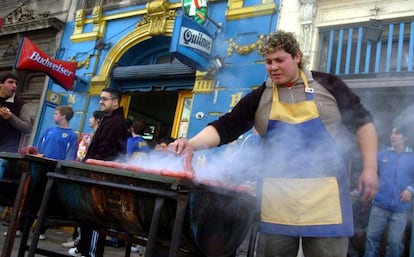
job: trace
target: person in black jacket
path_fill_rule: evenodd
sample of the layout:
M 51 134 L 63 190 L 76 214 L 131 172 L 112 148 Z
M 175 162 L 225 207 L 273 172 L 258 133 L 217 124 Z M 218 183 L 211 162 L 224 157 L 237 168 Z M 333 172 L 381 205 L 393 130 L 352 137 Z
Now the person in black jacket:
M 105 113 L 100 124 L 93 137 L 85 157 L 83 161 L 90 159 L 95 159 L 109 161 L 124 159 L 126 151 L 126 144 L 128 132 L 123 113 L 123 107 L 120 106 L 121 99 L 121 95 L 120 91 L 112 88 L 106 88 L 102 90 L 100 97 L 100 111 L 104 111 Z M 101 234 L 97 231 L 90 227 L 85 226 L 81 226 L 81 233 L 80 240 L 76 247 L 69 249 L 69 254 L 73 256 L 98 257 L 103 257 L 103 252 L 105 241 L 105 236 Z
M 13 72 L 7 72 L 0 75 L 0 148 L 0 152 L 18 152 L 20 142 L 23 134 L 30 134 L 32 130 L 32 124 L 29 107 L 25 102 L 16 96 L 18 78 Z M 18 190 L 12 185 L 2 185 L 0 191 L 5 192 L 3 195 L 15 195 L 11 192 Z M 6 176 L 16 176 L 9 173 L 15 173 L 13 168 L 6 168 Z M 2 213 L 6 215 L 10 213 L 11 207 L 5 207 Z M 7 199 L 8 205 L 13 206 L 14 198 L 10 199 Z M 2 209 L 0 205 L 0 210 Z
M 126 151 L 126 142 L 128 134 L 128 130 L 123 113 L 123 107 L 120 106 L 121 97 L 121 93 L 117 90 L 110 88 L 104 88 L 100 97 L 100 111 L 106 112 L 98 128 L 95 133 L 84 160 L 91 158 L 94 159 L 112 161 L 118 158 L 123 158 Z
M 22 100 L 16 96 L 17 84 L 17 77 L 14 73 L 8 72 L 0 75 L 0 145 L 0 151 L 17 152 L 22 134 L 27 134 L 31 133 L 32 127 L 32 123 L 30 117 L 30 113 L 29 106 Z

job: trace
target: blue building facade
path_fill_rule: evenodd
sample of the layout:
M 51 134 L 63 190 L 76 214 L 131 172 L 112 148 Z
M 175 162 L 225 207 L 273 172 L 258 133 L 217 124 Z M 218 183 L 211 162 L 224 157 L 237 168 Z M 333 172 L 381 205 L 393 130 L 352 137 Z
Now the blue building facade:
M 72 105 L 75 115 L 71 122 L 71 127 L 80 134 L 92 132 L 88 125 L 88 121 L 93 112 L 99 108 L 99 94 L 104 87 L 116 87 L 124 93 L 121 105 L 125 108 L 125 116 L 132 119 L 143 117 L 149 126 L 148 139 L 153 141 L 164 136 L 179 137 L 192 137 L 209 123 L 230 110 L 245 95 L 264 81 L 266 75 L 263 64 L 263 59 L 257 52 L 257 48 L 263 36 L 276 30 L 278 15 L 279 1 L 256 0 L 234 1 L 171 1 L 156 0 L 112 9 L 101 5 L 89 9 L 79 8 L 76 12 L 74 20 L 66 23 L 58 52 L 54 58 L 62 60 L 77 62 L 76 77 L 72 90 L 68 91 L 50 79 L 46 91 L 34 140 L 36 142 L 45 129 L 53 125 L 52 117 L 55 105 Z M 174 33 L 178 26 L 176 20 L 182 16 L 188 16 L 194 23 L 198 22 L 211 38 L 211 50 L 202 68 L 197 61 L 190 63 L 172 52 Z

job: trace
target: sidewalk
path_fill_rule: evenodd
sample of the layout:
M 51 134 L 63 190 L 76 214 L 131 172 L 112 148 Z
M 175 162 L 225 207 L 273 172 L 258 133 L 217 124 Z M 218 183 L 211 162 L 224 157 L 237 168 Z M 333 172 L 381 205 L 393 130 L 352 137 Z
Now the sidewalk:
M 67 255 L 68 248 L 64 248 L 61 243 L 65 242 L 71 237 L 71 233 L 66 231 L 65 229 L 53 229 L 51 228 L 46 230 L 46 240 L 39 240 L 38 248 L 45 249 L 52 251 L 57 252 L 61 254 Z M 123 257 L 125 254 L 125 247 L 120 248 L 116 248 L 107 246 L 105 248 L 105 252 L 104 257 Z M 7 226 L 2 225 L 3 221 L 0 225 L 0 249 L 3 249 L 3 244 L 5 240 L 5 236 L 2 234 L 7 231 Z M 11 257 L 17 256 L 20 242 L 20 238 L 16 238 L 13 247 L 13 251 Z M 131 253 L 131 257 L 140 257 L 140 254 L 133 252 L 135 253 Z M 36 254 L 36 256 L 44 256 L 40 255 Z
M 51 228 L 47 229 L 45 234 L 46 238 L 45 240 L 39 240 L 38 248 L 55 252 L 69 257 L 68 252 L 68 248 L 63 247 L 61 244 L 68 241 L 72 238 L 72 228 L 67 227 L 65 228 Z M 126 247 L 114 248 L 116 247 L 105 246 L 104 257 L 121 257 L 125 256 Z M 6 217 L 6 215 L 2 215 L 5 217 L 0 217 L 0 251 L 2 251 L 4 242 L 6 237 L 3 234 L 8 231 L 8 226 L 4 225 Z M 246 257 L 248 248 L 248 235 L 237 250 L 235 257 Z M 10 257 L 14 257 L 18 255 L 18 251 L 20 243 L 20 237 L 16 237 L 14 242 L 13 247 L 12 253 Z M 131 257 L 142 257 L 144 256 L 137 252 L 131 252 Z M 32 234 L 30 234 L 29 239 L 29 245 Z M 36 256 L 43 256 L 45 255 L 36 254 Z M 28 251 L 24 254 L 27 255 Z

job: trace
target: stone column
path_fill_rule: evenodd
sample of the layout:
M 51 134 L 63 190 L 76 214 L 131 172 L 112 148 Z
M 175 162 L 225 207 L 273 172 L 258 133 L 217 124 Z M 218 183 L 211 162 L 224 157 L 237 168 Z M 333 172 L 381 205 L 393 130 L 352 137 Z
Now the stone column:
M 316 16 L 317 6 L 317 0 L 299 0 L 301 4 L 301 12 L 300 16 L 302 29 L 301 32 L 301 46 L 303 53 L 304 57 L 309 61 L 311 56 L 312 43 L 312 39 L 314 30 L 314 20 Z

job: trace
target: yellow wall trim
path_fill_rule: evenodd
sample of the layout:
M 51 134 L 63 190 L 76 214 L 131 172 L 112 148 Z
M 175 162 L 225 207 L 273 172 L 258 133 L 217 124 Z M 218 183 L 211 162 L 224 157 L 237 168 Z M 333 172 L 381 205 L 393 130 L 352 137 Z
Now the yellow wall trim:
M 92 13 L 92 17 L 88 23 L 92 23 L 93 27 L 91 32 L 83 32 L 86 22 L 85 18 L 85 14 L 83 10 L 78 10 L 76 13 L 74 34 L 71 37 L 72 42 L 80 42 L 92 40 L 95 40 L 99 38 L 103 38 L 105 32 L 106 26 L 106 22 L 103 18 L 102 11 L 102 6 L 95 6 Z
M 242 0 L 229 0 L 228 3 L 228 7 L 226 13 L 226 17 L 228 20 L 232 20 L 245 19 L 259 16 L 270 15 L 276 12 L 277 8 L 276 4 L 274 1 L 270 0 L 262 0 L 262 4 L 254 6 L 243 7 L 244 1 Z
M 91 41 L 96 40 L 103 37 L 106 27 L 106 22 L 111 20 L 115 20 L 138 16 L 149 14 L 153 14 L 158 12 L 157 8 L 160 7 L 169 12 L 176 9 L 181 8 L 181 2 L 175 3 L 169 3 L 164 0 L 155 0 L 147 4 L 147 7 L 142 9 L 104 16 L 102 13 L 102 6 L 95 6 L 91 18 L 86 19 L 86 15 L 84 10 L 80 9 L 76 11 L 75 22 L 75 27 L 73 35 L 71 37 L 72 42 L 77 42 Z M 84 25 L 93 23 L 92 32 L 84 32 Z M 154 26 L 158 25 L 157 22 Z M 153 24 L 155 21 L 153 19 Z
M 100 84 L 96 85 L 92 85 L 92 83 L 89 89 L 89 92 L 91 96 L 94 95 L 100 95 L 102 90 L 107 86 L 105 85 Z
M 213 92 L 214 84 L 214 80 L 196 79 L 193 89 L 193 92 L 196 93 L 209 93 Z
M 193 96 L 194 95 L 190 92 L 183 91 L 185 92 L 179 92 L 178 99 L 176 107 L 176 111 L 174 117 L 174 121 L 171 133 L 171 137 L 176 138 L 177 138 L 180 126 L 180 124 L 182 120 L 184 104 L 184 102 L 186 99 L 187 98 L 192 98 Z
M 196 71 L 196 78 L 194 83 L 193 92 L 196 93 L 209 93 L 213 92 L 214 86 L 214 78 L 210 78 L 207 72 L 204 72 Z
M 100 73 L 95 76 L 91 79 L 91 91 L 93 87 L 99 87 L 103 88 L 107 86 L 110 79 L 109 77 L 113 67 L 125 53 L 127 51 L 132 47 L 152 37 L 151 32 L 151 24 L 146 24 L 136 28 L 135 30 L 130 33 L 126 35 L 121 39 L 111 48 L 106 57 L 101 67 Z M 174 20 L 167 20 L 165 28 L 164 35 L 171 36 L 172 34 L 174 24 Z
M 232 55 L 234 51 L 241 55 L 246 55 L 252 52 L 253 50 L 258 49 L 258 48 L 261 44 L 264 38 L 264 35 L 260 35 L 257 41 L 251 44 L 247 45 L 238 45 L 233 38 L 230 38 L 229 41 L 229 45 L 227 49 L 227 55 L 230 56 Z

